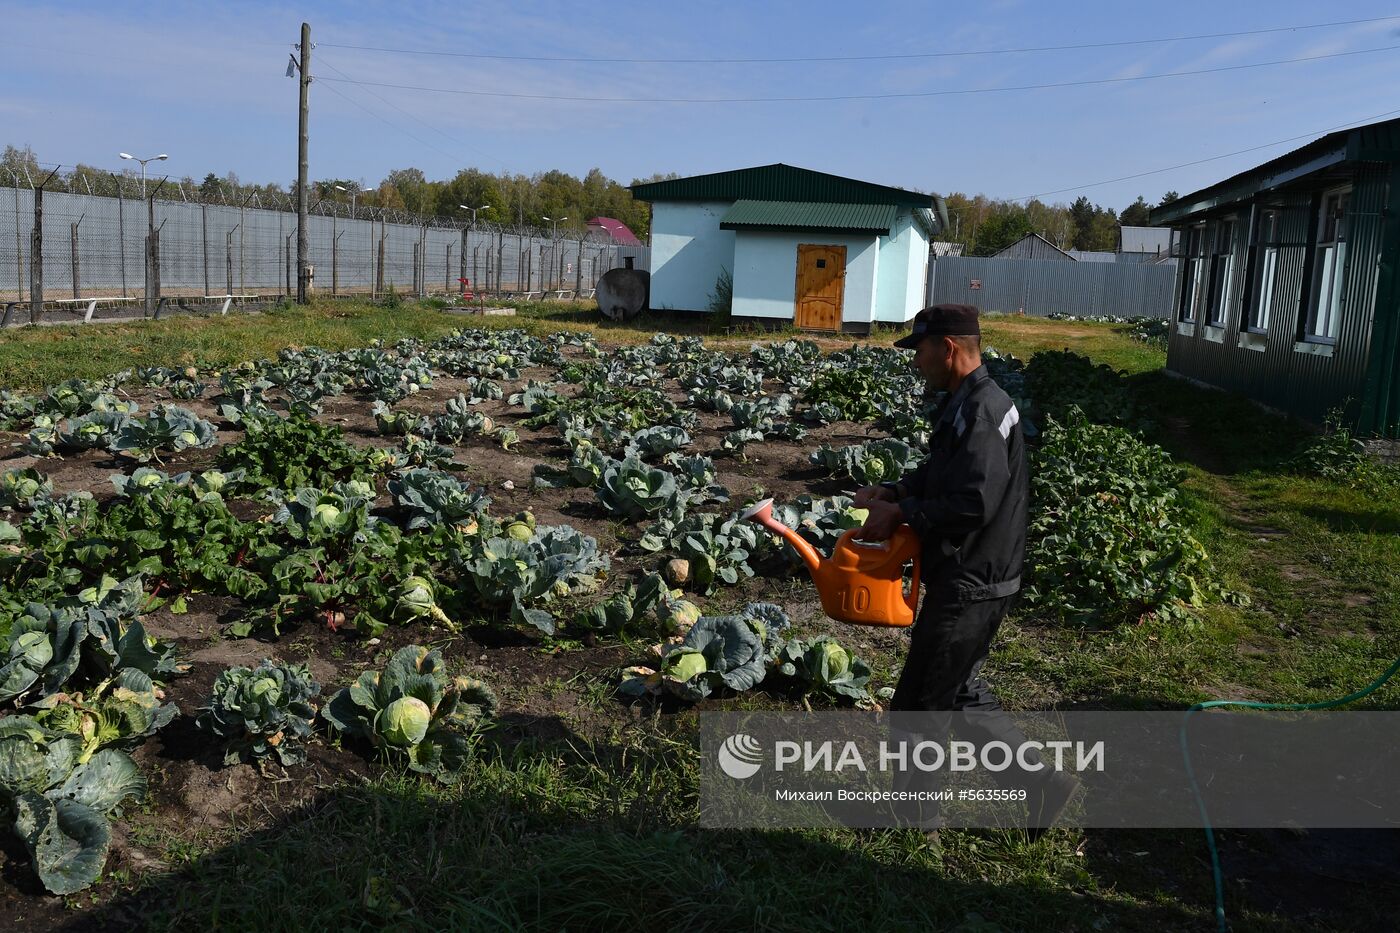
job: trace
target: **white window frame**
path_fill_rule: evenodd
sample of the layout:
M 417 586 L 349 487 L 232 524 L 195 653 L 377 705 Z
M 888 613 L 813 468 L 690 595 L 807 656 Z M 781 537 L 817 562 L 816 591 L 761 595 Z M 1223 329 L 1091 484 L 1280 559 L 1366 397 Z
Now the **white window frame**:
M 1310 246 L 1310 268 L 1309 291 L 1302 341 L 1308 343 L 1336 344 L 1339 333 L 1347 248 L 1351 185 L 1326 190 L 1321 193 L 1317 210 L 1315 235 Z
M 1243 329 L 1248 333 L 1267 334 L 1269 329 L 1282 240 L 1283 210 L 1277 206 L 1261 207 L 1253 230 L 1252 257 L 1257 267 L 1249 271 L 1253 278 L 1253 288 L 1249 307 L 1246 311 Z
M 1177 312 L 1177 321 L 1182 324 L 1194 324 L 1198 321 L 1203 271 L 1206 266 L 1206 223 L 1199 223 L 1185 229 L 1182 286 L 1183 290 Z
M 1221 219 L 1214 224 L 1211 242 L 1209 285 L 1206 300 L 1206 326 L 1217 328 L 1227 327 L 1233 299 L 1235 264 L 1235 248 L 1239 220 L 1238 215 L 1232 215 Z

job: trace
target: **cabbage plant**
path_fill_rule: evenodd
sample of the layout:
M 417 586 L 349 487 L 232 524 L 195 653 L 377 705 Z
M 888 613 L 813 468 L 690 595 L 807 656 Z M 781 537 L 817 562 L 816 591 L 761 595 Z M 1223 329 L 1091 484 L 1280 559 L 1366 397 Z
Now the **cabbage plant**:
M 162 451 L 176 452 L 190 448 L 208 448 L 215 444 L 216 432 L 213 424 L 200 418 L 189 409 L 172 405 L 157 405 L 148 417 L 132 416 L 126 420 L 109 443 L 109 449 L 116 453 L 125 453 L 143 462 L 153 459 Z
M 787 642 L 779 651 L 776 659 L 777 669 L 780 673 L 795 680 L 803 694 L 817 694 L 836 701 L 851 701 L 864 704 L 872 701 L 867 687 L 872 671 L 865 661 L 853 655 L 833 637 L 822 637 L 810 641 L 794 638 Z
M 179 714 L 174 704 L 160 705 L 164 695 L 147 674 L 135 668 L 122 668 L 112 677 L 103 681 L 90 690 L 58 693 L 41 698 L 33 704 L 35 719 L 54 732 L 75 735 L 80 743 L 77 762 L 85 763 L 101 749 L 111 747 L 127 748 L 133 747 L 166 725 Z
M 600 501 L 608 510 L 633 521 L 677 512 L 681 508 L 677 480 L 669 471 L 656 467 L 651 467 L 633 456 L 620 461 L 614 461 L 608 466 L 596 491 Z
M 411 644 L 394 653 L 382 672 L 365 671 L 353 686 L 337 691 L 321 713 L 334 730 L 369 744 L 388 759 L 405 761 L 412 770 L 427 774 L 444 783 L 455 783 L 468 755 L 467 734 L 496 713 L 497 699 L 488 685 L 468 677 L 449 678 L 440 651 Z
M 266 658 L 255 668 L 236 666 L 221 672 L 214 683 L 209 705 L 201 710 L 197 726 L 225 742 L 224 764 L 233 764 L 244 758 L 263 759 L 274 756 L 285 767 L 305 762 L 305 745 L 312 732 L 317 711 L 314 703 L 321 686 L 313 679 L 308 664 L 287 664 Z
M 856 445 L 834 448 L 824 445 L 810 455 L 810 460 L 831 474 L 847 476 L 859 483 L 867 485 L 898 481 L 904 474 L 918 465 L 922 455 L 909 445 L 892 438 L 888 438 Z
M 406 514 L 406 529 L 413 530 L 444 525 L 454 525 L 467 531 L 475 531 L 491 500 L 481 489 L 474 490 L 447 472 L 424 468 L 406 470 L 390 479 L 388 487 L 396 505 Z
M 52 484 L 45 474 L 32 467 L 9 469 L 0 474 L 0 509 L 10 509 L 29 508 L 35 500 L 45 495 L 51 495 L 53 491 Z
M 132 668 L 156 680 L 182 672 L 185 668 L 175 660 L 173 646 L 147 637 L 136 615 L 144 596 L 138 576 L 121 583 L 105 576 L 97 585 L 48 603 L 31 602 L 12 624 L 9 633 L 0 640 L 0 705 L 18 700 L 37 704 L 61 692 L 76 693 L 115 676 L 124 668 Z
M 54 895 L 68 895 L 88 887 L 101 875 L 111 842 L 110 814 L 126 799 L 143 797 L 147 786 L 132 758 L 122 751 L 107 748 L 80 762 L 81 743 L 76 736 L 52 731 L 30 716 L 0 717 L 0 811 L 13 820 L 13 828 L 28 850 L 34 871 L 45 888 Z

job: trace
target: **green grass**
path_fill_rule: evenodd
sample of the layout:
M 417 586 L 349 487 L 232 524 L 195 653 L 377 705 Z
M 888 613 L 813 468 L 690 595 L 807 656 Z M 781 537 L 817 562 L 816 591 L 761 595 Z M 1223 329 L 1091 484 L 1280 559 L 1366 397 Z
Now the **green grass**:
M 187 864 L 151 889 L 159 901 L 114 899 L 89 920 L 140 912 L 152 929 L 222 929 L 591 930 L 597 929 L 790 930 L 1069 929 L 1097 921 L 1112 929 L 1159 930 L 1180 924 L 1188 916 L 1181 906 L 1101 888 L 1068 840 L 1032 849 L 1008 833 L 952 834 L 940 858 L 915 831 L 720 832 L 696 830 L 696 761 L 690 741 L 642 725 L 617 734 L 608 743 L 485 748 L 459 788 L 440 788 L 393 774 L 364 787 L 337 787 L 278 825 Z M 978 926 L 978 917 L 996 917 L 1000 926 Z

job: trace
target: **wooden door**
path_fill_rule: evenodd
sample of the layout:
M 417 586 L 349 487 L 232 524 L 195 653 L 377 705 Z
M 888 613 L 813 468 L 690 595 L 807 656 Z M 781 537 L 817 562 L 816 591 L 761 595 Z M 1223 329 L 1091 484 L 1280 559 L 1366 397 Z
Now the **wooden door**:
M 797 267 L 794 323 L 796 327 L 817 330 L 840 331 L 843 306 L 846 246 L 799 244 L 797 248 Z

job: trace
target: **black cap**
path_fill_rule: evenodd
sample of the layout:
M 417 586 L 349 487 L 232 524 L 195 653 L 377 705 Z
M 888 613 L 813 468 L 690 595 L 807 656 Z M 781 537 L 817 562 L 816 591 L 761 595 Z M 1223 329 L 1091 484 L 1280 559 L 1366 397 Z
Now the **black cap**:
M 924 338 L 930 336 L 980 336 L 979 311 L 975 306 L 963 304 L 940 304 L 923 309 L 914 317 L 911 333 L 894 342 L 894 346 L 914 350 Z

